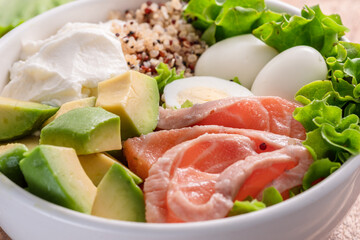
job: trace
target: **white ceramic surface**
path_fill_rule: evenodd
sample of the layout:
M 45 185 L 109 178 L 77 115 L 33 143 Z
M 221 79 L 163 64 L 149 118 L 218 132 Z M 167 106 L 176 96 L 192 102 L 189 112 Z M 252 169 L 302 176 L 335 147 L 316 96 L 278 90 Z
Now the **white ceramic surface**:
M 59 240 L 132 239 L 138 240 L 143 239 L 156 240 L 185 239 L 189 240 L 246 239 L 291 239 L 295 240 L 312 239 L 325 239 L 343 218 L 356 199 L 360 191 L 359 185 L 360 181 L 360 155 L 350 160 L 331 176 L 311 189 L 297 196 L 282 203 L 257 212 L 230 218 L 204 222 L 180 224 L 154 224 L 125 222 L 109 220 L 86 215 L 63 208 L 47 202 L 33 195 L 18 187 L 0 173 L 0 226 L 15 240 L 26 240 L 30 239 L 39 240 Z M 21 47 L 21 42 L 32 39 L 42 39 L 50 35 L 67 22 L 72 21 L 78 21 L 97 22 L 106 20 L 109 11 L 113 9 L 123 10 L 138 7 L 143 0 L 90 0 L 76 2 L 57 8 L 27 22 L 8 34 L 0 40 L 0 90 L 7 81 L 9 67 L 18 57 Z M 275 10 L 287 11 L 292 14 L 296 14 L 300 11 L 288 5 L 275 1 L 268 1 L 268 6 Z

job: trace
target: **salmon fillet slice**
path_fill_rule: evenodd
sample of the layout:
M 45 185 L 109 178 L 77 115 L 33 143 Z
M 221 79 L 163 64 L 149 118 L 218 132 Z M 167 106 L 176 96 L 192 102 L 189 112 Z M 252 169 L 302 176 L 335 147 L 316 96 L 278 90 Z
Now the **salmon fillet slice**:
M 300 105 L 279 97 L 257 96 L 250 96 L 248 97 L 234 97 L 221 99 L 200 104 L 195 104 L 193 107 L 175 110 L 171 109 L 164 109 L 160 107 L 159 116 L 158 129 L 173 129 L 196 125 L 218 125 L 227 127 L 251 129 L 266 131 L 304 140 L 306 136 L 305 130 L 301 124 L 293 118 L 292 114 L 296 107 L 300 107 Z
M 177 145 L 165 152 L 151 168 L 144 185 L 144 191 L 146 206 L 146 218 L 148 222 L 163 223 L 173 223 L 199 221 L 222 218 L 226 216 L 232 207 L 235 199 L 241 200 L 242 196 L 256 196 L 268 185 L 285 172 L 294 168 L 305 158 L 312 158 L 304 146 L 296 145 L 291 145 L 269 152 L 257 153 L 256 144 L 249 137 L 236 134 L 205 134 Z
M 305 173 L 313 162 L 313 159 L 305 155 L 302 160 L 301 160 L 297 166 L 285 172 L 264 188 L 272 187 L 276 188 L 283 196 L 285 200 L 289 197 L 288 194 L 291 189 L 302 185 L 302 181 Z M 262 192 L 260 192 L 256 198 L 260 200 L 261 198 L 262 200 Z
M 255 151 L 257 152 L 272 151 L 281 148 L 290 144 L 301 144 L 300 139 L 291 138 L 283 135 L 279 135 L 268 132 L 246 129 L 240 129 L 211 125 L 205 126 L 198 126 L 182 128 L 181 129 L 165 130 L 159 131 L 126 140 L 123 144 L 123 152 L 127 160 L 129 168 L 137 175 L 143 179 L 144 179 L 148 176 L 148 172 L 152 165 L 168 150 L 176 145 L 188 140 L 194 139 L 206 133 L 220 133 L 239 134 L 251 138 L 255 143 L 256 147 Z

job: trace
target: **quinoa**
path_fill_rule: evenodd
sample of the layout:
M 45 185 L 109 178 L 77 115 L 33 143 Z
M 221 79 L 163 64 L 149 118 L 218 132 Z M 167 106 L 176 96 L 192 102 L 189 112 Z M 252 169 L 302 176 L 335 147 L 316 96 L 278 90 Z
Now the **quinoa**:
M 121 41 L 124 54 L 129 68 L 149 75 L 156 75 L 156 67 L 159 63 L 164 62 L 170 67 L 175 67 L 178 73 L 184 71 L 186 77 L 193 76 L 195 65 L 199 57 L 208 47 L 205 42 L 200 39 L 200 32 L 194 29 L 192 25 L 182 18 L 182 10 L 184 6 L 179 0 L 171 0 L 167 2 L 159 4 L 149 1 L 142 4 L 140 8 L 136 10 L 126 10 L 125 12 L 113 11 L 110 14 L 110 19 L 116 20 L 112 22 L 112 30 L 117 38 Z

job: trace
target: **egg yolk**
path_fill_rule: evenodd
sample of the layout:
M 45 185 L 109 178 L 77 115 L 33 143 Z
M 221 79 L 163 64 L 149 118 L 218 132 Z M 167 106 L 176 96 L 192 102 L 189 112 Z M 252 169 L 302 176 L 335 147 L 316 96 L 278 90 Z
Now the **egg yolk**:
M 230 96 L 229 95 L 229 94 L 221 90 L 212 88 L 202 87 L 195 87 L 191 88 L 188 88 L 183 90 L 178 93 L 177 98 L 178 103 L 182 104 L 187 100 L 188 100 L 194 104 L 200 103 L 204 103 L 210 101 L 216 100 Z

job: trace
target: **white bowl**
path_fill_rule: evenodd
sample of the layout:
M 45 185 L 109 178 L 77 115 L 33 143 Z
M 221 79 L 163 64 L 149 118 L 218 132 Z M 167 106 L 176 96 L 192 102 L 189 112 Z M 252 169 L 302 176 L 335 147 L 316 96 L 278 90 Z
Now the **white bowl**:
M 131 239 L 166 240 L 173 239 L 186 240 L 251 239 L 300 239 L 322 239 L 326 238 L 347 213 L 359 194 L 360 174 L 360 156 L 351 159 L 332 175 L 309 190 L 297 196 L 282 203 L 257 212 L 229 218 L 204 222 L 177 224 L 161 224 L 137 223 L 109 220 L 83 214 L 52 204 L 37 197 L 20 188 L 5 177 L 0 173 L 0 226 L 15 240 L 29 239 L 44 240 L 67 240 L 124 239 Z M 13 62 L 18 59 L 22 41 L 45 38 L 49 36 L 66 23 L 76 21 L 97 22 L 106 20 L 110 10 L 116 9 L 123 10 L 137 7 L 146 0 L 90 0 L 71 3 L 45 13 L 25 23 L 8 34 L 0 40 L 0 90 L 8 80 L 8 71 Z M 268 6 L 274 10 L 285 11 L 291 14 L 299 14 L 299 10 L 286 4 L 276 1 L 267 1 Z

